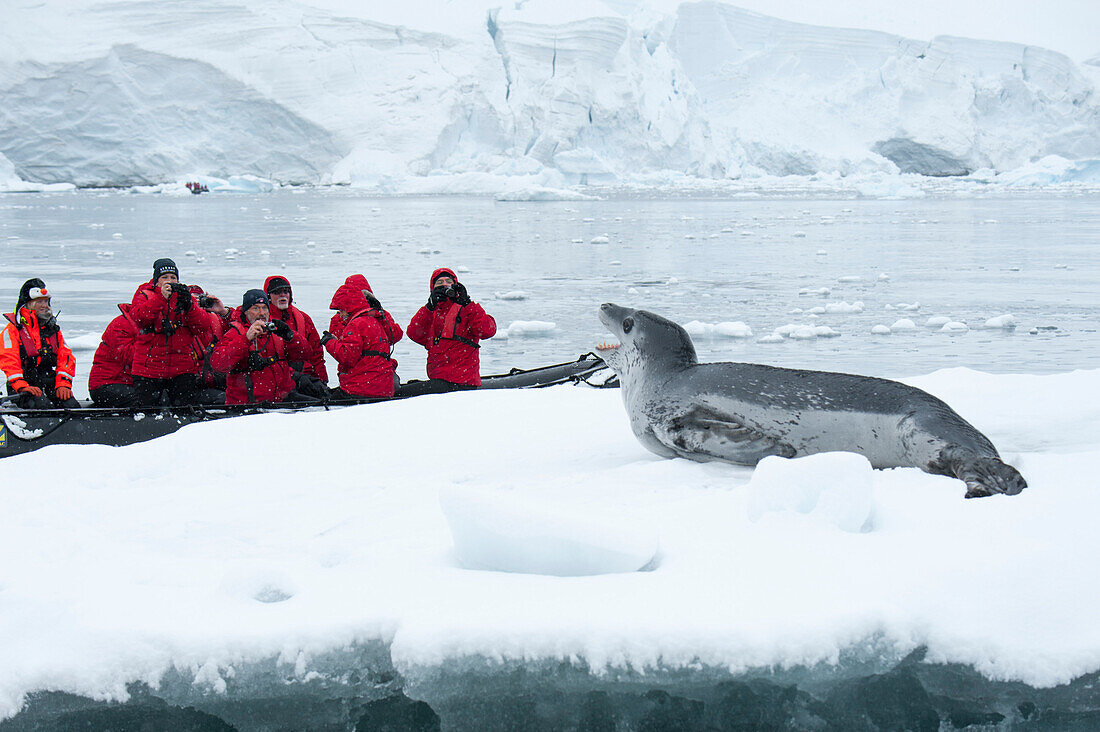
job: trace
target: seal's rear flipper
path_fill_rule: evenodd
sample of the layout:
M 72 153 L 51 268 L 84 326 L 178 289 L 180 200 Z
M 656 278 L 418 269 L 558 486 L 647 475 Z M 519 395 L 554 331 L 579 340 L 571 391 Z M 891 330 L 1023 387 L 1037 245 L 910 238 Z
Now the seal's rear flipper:
M 983 497 L 996 494 L 1016 495 L 1027 487 L 1026 481 L 1016 469 L 996 458 L 972 456 L 968 459 L 958 459 L 953 467 L 954 475 L 967 484 L 966 498 Z
M 693 459 L 713 459 L 751 466 L 768 456 L 792 457 L 797 453 L 793 447 L 773 437 L 746 427 L 730 416 L 709 408 L 700 406 L 672 419 L 666 429 L 655 428 L 655 433 L 662 442 L 684 456 Z

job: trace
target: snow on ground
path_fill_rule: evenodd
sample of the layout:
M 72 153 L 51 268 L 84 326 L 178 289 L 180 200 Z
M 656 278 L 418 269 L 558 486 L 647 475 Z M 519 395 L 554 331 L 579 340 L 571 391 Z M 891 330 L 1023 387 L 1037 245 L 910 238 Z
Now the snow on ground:
M 373 639 L 388 643 L 396 667 L 407 674 L 467 655 L 500 660 L 582 658 L 594 668 L 716 665 L 733 669 L 837 662 L 839 652 L 870 641 L 902 652 L 927 643 L 930 660 L 966 663 L 991 676 L 1048 686 L 1100 668 L 1100 582 L 1094 566 L 1100 547 L 1095 474 L 1100 470 L 1100 370 L 1044 376 L 987 374 L 954 368 L 905 381 L 941 396 L 988 435 L 1031 484 L 1022 495 L 965 501 L 961 482 L 911 469 L 870 471 L 862 458 L 841 454 L 794 461 L 770 460 L 758 469 L 655 458 L 631 436 L 618 391 L 577 388 L 457 393 L 322 412 L 249 416 L 190 426 L 153 442 L 126 447 L 58 446 L 0 461 L 0 638 L 0 712 L 11 715 L 31 689 L 59 689 L 100 697 L 120 697 L 130 680 L 156 681 L 173 666 L 214 694 L 250 663 L 277 657 L 305 679 L 315 655 Z M 460 556 L 472 546 L 479 564 L 514 570 L 585 564 L 616 573 L 568 576 L 468 569 Z M 659 541 L 655 561 L 638 569 Z M 517 567 L 515 550 L 530 552 Z

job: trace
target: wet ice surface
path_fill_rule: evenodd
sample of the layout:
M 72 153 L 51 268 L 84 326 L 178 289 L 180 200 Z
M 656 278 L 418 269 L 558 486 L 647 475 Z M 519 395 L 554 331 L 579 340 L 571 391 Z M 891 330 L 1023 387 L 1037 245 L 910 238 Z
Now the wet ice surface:
M 476 198 L 369 198 L 344 189 L 282 191 L 261 195 L 156 196 L 104 191 L 0 196 L 0 290 L 10 307 L 24 278 L 41 275 L 53 292 L 67 339 L 77 347 L 78 391 L 83 389 L 97 337 L 161 255 L 175 258 L 184 281 L 202 285 L 232 304 L 269 274 L 284 273 L 293 282 L 297 301 L 323 327 L 331 294 L 348 273 L 364 272 L 384 304 L 404 326 L 425 298 L 429 273 L 436 266 L 453 266 L 503 330 L 517 320 L 521 325 L 482 349 L 483 373 L 539 365 L 576 356 L 607 337 L 594 314 L 604 300 L 653 310 L 683 323 L 698 321 L 697 349 L 704 360 L 737 360 L 893 376 L 917 374 L 955 365 L 988 371 L 1042 373 L 1092 366 L 1098 348 L 1100 259 L 1094 253 L 1100 234 L 1100 198 L 1093 194 L 1016 194 L 960 198 L 949 194 L 908 201 L 755 195 L 731 200 L 613 198 L 599 201 L 501 202 Z M 395 349 L 403 379 L 423 377 L 423 350 L 405 339 Z M 721 324 L 741 322 L 752 337 L 724 336 Z M 912 320 L 916 328 L 892 327 L 901 319 Z M 1009 314 L 1016 327 L 986 327 L 1006 322 Z

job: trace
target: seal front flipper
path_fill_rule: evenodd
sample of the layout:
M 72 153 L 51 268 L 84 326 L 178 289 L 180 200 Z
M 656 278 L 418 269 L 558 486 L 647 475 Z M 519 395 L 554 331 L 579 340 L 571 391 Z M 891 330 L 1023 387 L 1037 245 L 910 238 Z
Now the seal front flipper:
M 660 441 L 684 457 L 698 461 L 719 460 L 742 465 L 753 466 L 765 457 L 773 455 L 792 457 L 797 453 L 794 448 L 774 437 L 747 427 L 730 416 L 704 406 L 694 406 L 685 413 L 673 416 L 661 425 L 654 425 L 654 432 Z

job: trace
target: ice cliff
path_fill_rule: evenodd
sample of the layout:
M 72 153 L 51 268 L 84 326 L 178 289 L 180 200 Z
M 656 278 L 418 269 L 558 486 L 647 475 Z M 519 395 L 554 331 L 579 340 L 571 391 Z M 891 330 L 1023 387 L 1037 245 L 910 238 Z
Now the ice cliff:
M 1053 51 L 1016 44 L 945 37 L 922 42 L 874 31 L 828 28 L 783 21 L 716 2 L 684 3 L 665 13 L 639 2 L 556 5 L 534 1 L 501 8 L 476 0 L 445 5 L 433 17 L 414 4 L 405 13 L 365 6 L 346 16 L 305 0 L 218 2 L 214 0 L 86 0 L 61 9 L 59 3 L 6 5 L 0 12 L 0 151 L 23 182 L 125 185 L 173 181 L 183 176 L 249 174 L 287 183 L 344 183 L 398 190 L 409 181 L 450 180 L 468 188 L 519 178 L 547 186 L 809 174 L 914 173 L 937 176 L 1013 170 L 1052 155 L 1075 162 L 1100 157 L 1100 110 L 1091 69 Z M 14 187 L 13 174 L 0 169 L 0 186 Z

